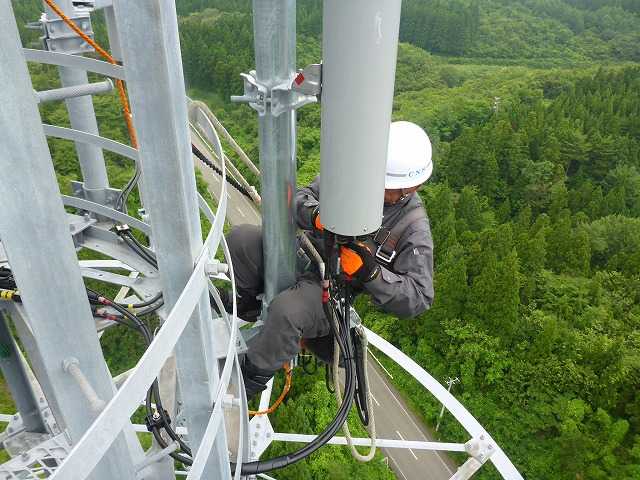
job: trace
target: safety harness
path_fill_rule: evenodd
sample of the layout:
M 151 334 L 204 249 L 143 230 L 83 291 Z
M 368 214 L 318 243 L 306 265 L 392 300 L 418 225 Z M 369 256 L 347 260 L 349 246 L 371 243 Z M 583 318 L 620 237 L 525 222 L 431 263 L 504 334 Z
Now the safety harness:
M 384 266 L 392 269 L 393 264 L 397 253 L 396 248 L 399 241 L 409 226 L 413 223 L 426 217 L 423 209 L 421 203 L 417 202 L 413 206 L 405 215 L 400 217 L 395 223 L 390 226 L 383 226 L 378 230 L 373 238 L 374 243 L 378 246 L 376 252 L 376 259 Z

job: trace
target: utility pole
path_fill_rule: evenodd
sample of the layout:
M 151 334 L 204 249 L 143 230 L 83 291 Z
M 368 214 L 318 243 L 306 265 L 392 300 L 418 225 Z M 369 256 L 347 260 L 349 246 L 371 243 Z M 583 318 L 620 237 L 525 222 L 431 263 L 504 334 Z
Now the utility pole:
M 497 114 L 499 110 L 501 98 L 496 96 L 494 99 L 493 107 L 492 107 L 494 114 Z
M 452 388 L 453 385 L 459 383 L 460 381 L 458 377 L 453 378 L 449 377 L 446 382 L 448 386 L 448 387 L 447 391 L 450 392 Z M 439 429 L 440 424 L 444 414 L 445 407 L 443 404 L 442 406 L 437 423 L 435 430 L 437 432 Z

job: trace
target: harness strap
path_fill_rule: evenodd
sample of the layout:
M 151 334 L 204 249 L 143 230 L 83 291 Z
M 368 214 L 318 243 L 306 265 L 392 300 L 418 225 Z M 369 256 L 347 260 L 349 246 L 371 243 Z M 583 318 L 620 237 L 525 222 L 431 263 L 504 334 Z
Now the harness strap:
M 373 239 L 378 246 L 376 253 L 376 259 L 388 267 L 392 266 L 397 253 L 396 249 L 398 242 L 407 228 L 413 223 L 425 217 L 421 204 L 417 203 L 407 212 L 401 217 L 390 227 L 381 227 L 376 234 Z

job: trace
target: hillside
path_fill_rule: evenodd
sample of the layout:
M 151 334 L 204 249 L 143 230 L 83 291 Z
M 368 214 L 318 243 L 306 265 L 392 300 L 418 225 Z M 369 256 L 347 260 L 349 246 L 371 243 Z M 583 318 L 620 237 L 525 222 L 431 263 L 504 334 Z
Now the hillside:
M 401 28 L 401 41 L 412 44 L 430 52 L 459 60 L 506 64 L 525 63 L 534 66 L 583 65 L 592 61 L 605 62 L 640 61 L 640 5 L 634 0 L 404 0 Z M 178 10 L 183 16 L 209 8 L 215 8 L 227 12 L 250 13 L 251 2 L 246 0 L 178 0 Z M 298 0 L 298 31 L 300 35 L 318 37 L 321 32 L 321 0 Z

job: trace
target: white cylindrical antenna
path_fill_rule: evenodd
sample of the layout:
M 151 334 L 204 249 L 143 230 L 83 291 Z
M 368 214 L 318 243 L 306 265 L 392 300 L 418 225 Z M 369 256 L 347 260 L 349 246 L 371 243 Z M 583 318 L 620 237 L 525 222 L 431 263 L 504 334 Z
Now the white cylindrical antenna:
M 372 233 L 381 227 L 385 171 L 393 98 L 401 4 L 401 0 L 325 0 L 323 19 L 323 53 L 321 135 L 321 220 L 327 229 L 339 235 L 356 236 Z

